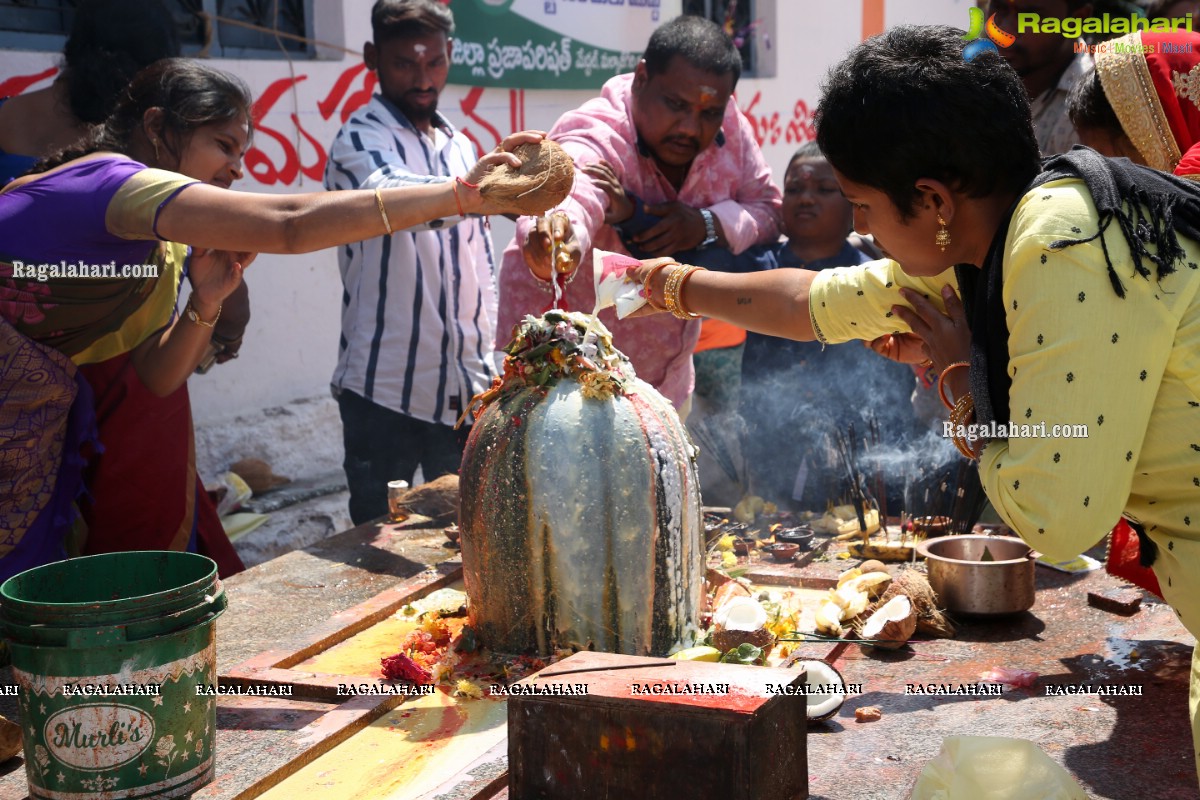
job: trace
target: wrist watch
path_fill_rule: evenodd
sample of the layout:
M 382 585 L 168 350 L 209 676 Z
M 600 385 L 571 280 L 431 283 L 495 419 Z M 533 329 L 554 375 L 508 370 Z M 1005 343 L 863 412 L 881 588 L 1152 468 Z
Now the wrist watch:
M 705 227 L 705 239 L 701 242 L 700 247 L 703 248 L 715 244 L 718 240 L 713 213 L 708 208 L 700 209 L 700 213 L 704 221 Z

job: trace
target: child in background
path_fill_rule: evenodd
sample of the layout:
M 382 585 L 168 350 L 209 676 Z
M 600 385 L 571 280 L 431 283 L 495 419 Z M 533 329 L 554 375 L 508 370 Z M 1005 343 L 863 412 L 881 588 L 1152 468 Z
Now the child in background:
M 844 490 L 844 469 L 824 441 L 835 427 L 846 430 L 852 421 L 860 440 L 867 435 L 867 418 L 873 414 L 885 439 L 894 444 L 908 437 L 914 427 L 909 396 L 914 380 L 911 368 L 884 360 L 857 343 L 824 347 L 818 342 L 799 342 L 750 332 L 747 337 L 743 359 L 740 409 L 746 428 L 742 447 L 750 477 L 749 491 L 783 507 L 821 511 Z M 852 207 L 842 194 L 833 171 L 815 142 L 806 143 L 795 152 L 784 175 L 782 211 L 785 240 L 774 246 L 772 268 L 795 267 L 816 270 L 861 264 L 874 257 L 863 240 L 852 241 Z

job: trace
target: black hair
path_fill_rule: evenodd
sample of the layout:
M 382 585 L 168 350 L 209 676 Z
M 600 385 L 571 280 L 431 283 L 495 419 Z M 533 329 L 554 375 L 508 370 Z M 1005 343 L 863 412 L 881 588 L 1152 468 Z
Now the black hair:
M 812 140 L 803 144 L 794 152 L 789 161 L 789 165 L 797 160 L 806 159 L 826 159 L 825 155 L 816 140 Z
M 159 0 L 87 0 L 78 5 L 72 27 L 64 48 L 64 62 L 61 79 L 65 80 L 71 113 L 82 122 L 93 125 L 102 122 L 113 109 L 120 94 L 139 70 L 163 58 L 177 57 L 180 53 L 180 42 L 173 17 Z
M 1066 102 L 1068 111 L 1072 124 L 1079 130 L 1087 129 L 1105 132 L 1112 136 L 1125 136 L 1123 127 L 1104 91 L 1098 72 L 1093 69 L 1075 83 L 1068 95 Z
M 658 27 L 651 36 L 643 57 L 648 75 L 652 77 L 665 72 L 672 58 L 680 55 L 695 68 L 717 75 L 732 74 L 735 87 L 740 77 L 742 68 L 741 56 L 732 40 L 718 24 L 704 17 L 693 15 L 681 15 Z
M 372 9 L 371 18 L 373 41 L 376 45 L 395 38 L 443 33 L 450 39 L 454 31 L 454 20 L 452 12 L 448 6 L 436 0 L 377 0 Z
M 224 123 L 242 116 L 250 123 L 252 98 L 247 86 L 237 77 L 189 59 L 162 59 L 139 72 L 119 100 L 111 115 L 85 138 L 63 150 L 39 161 L 29 170 L 30 174 L 43 172 L 67 162 L 95 152 L 113 152 L 129 155 L 146 112 L 156 108 L 163 112 L 163 145 L 170 154 L 178 158 L 195 130 L 204 125 Z
M 833 167 L 852 181 L 884 191 L 905 219 L 912 215 L 918 194 L 914 183 L 921 177 L 936 179 L 971 197 L 983 197 L 1000 192 L 1020 192 L 1039 171 L 1040 163 L 1026 92 L 1018 74 L 992 49 L 967 60 L 963 57 L 962 31 L 946 26 L 899 26 L 859 44 L 827 74 L 815 118 L 818 144 Z
M 1150 0 L 1145 6 L 1145 14 L 1148 19 L 1153 20 L 1164 16 L 1164 13 L 1167 7 L 1178 1 L 1176 0 Z

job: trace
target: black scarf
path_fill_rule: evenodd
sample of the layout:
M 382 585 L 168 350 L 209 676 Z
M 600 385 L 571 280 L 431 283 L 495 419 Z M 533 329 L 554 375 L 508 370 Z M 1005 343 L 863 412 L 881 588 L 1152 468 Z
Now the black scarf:
M 1049 182 L 1066 178 L 1079 178 L 1085 183 L 1098 212 L 1097 232 L 1080 239 L 1063 239 L 1051 243 L 1050 248 L 1056 250 L 1100 239 L 1112 288 L 1120 299 L 1126 296 L 1121 274 L 1151 279 L 1159 280 L 1172 273 L 1185 254 L 1176 234 L 1200 242 L 1200 184 L 1119 159 L 1108 159 L 1087 148 L 1077 147 L 1070 152 L 1050 158 L 1043 165 L 1043 170 L 1021 194 Z M 1008 329 L 1003 298 L 1003 263 L 1007 233 L 1017 204 L 1013 205 L 993 239 L 982 271 L 971 265 L 956 265 L 955 271 L 972 335 L 970 381 L 977 423 L 1010 422 L 1008 352 Z M 1115 265 L 1102 236 L 1115 220 L 1130 249 L 1132 266 L 1124 261 Z M 1156 553 L 1152 542 L 1135 526 L 1141 546 L 1141 562 L 1148 567 Z
M 1043 164 L 1043 171 L 1023 190 L 1022 195 L 1049 182 L 1066 178 L 1079 178 L 1085 183 L 1098 212 L 1098 229 L 1087 238 L 1058 240 L 1050 244 L 1052 251 L 1100 239 L 1112 288 L 1119 298 L 1126 295 L 1120 272 L 1160 280 L 1173 272 L 1184 254 L 1176 233 L 1200 242 L 1200 184 L 1138 165 L 1124 158 L 1109 159 L 1081 146 L 1069 152 L 1049 159 Z M 1008 369 L 1008 329 L 1003 298 L 1003 264 L 1007 234 L 1016 203 L 1006 215 L 991 244 L 983 270 L 968 264 L 954 267 L 972 336 L 970 384 L 978 424 L 1010 422 L 1009 394 L 1011 379 Z M 1132 271 L 1126 262 L 1114 264 L 1102 236 L 1115 220 L 1130 248 Z

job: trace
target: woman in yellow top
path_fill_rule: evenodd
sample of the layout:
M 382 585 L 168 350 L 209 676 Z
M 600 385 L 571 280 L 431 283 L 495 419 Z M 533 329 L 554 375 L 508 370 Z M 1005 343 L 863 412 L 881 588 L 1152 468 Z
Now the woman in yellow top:
M 913 331 L 931 344 L 913 348 L 911 338 L 897 337 L 897 355 L 910 362 L 930 357 L 947 375 L 949 393 L 968 422 L 1044 426 L 1061 438 L 997 435 L 981 447 L 979 472 L 988 497 L 1006 522 L 1034 547 L 1056 559 L 1070 559 L 1098 542 L 1120 515 L 1145 529 L 1162 592 L 1193 636 L 1200 631 L 1200 398 L 1200 185 L 1080 148 L 1041 165 L 1026 98 L 1018 76 L 993 52 L 964 61 L 959 30 L 942 27 L 898 27 L 859 45 L 828 76 L 817 115 L 817 139 L 855 211 L 855 229 L 873 235 L 889 260 L 827 271 L 780 270 L 742 275 L 702 272 L 651 261 L 629 277 L 645 281 L 652 305 L 728 320 L 760 333 L 834 343 Z M 1193 662 L 1193 731 L 1199 730 L 1200 672 Z

